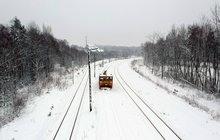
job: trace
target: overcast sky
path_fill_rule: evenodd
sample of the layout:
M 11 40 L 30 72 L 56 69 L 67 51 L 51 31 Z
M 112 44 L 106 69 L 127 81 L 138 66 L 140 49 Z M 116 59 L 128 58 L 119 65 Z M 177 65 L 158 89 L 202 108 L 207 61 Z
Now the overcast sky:
M 67 39 L 70 44 L 85 45 L 85 36 L 88 36 L 88 40 L 90 44 L 109 45 L 117 45 L 138 46 L 146 40 L 146 36 L 155 32 L 159 32 L 165 34 L 171 29 L 172 25 L 190 24 L 199 20 L 204 15 L 210 18 L 210 9 L 214 7 L 215 3 L 220 3 L 220 0 L 0 0 L 0 24 L 8 24 L 10 20 L 16 16 L 26 25 L 32 21 L 36 22 L 40 27 L 44 24 L 52 27 L 52 31 L 55 37 L 61 39 Z

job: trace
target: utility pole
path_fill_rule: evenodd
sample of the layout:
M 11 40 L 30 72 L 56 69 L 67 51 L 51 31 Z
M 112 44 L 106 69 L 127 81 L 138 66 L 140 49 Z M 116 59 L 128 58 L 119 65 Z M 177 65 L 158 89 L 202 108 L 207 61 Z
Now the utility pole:
M 87 36 L 86 38 L 86 47 L 88 50 L 88 62 L 89 76 L 89 103 L 90 113 L 92 110 L 92 99 L 91 86 L 91 74 L 90 61 L 90 52 L 89 47 L 87 43 Z
M 103 54 L 104 50 L 102 50 L 102 67 L 104 67 L 104 59 Z
M 73 74 L 73 85 L 74 83 L 74 67 L 75 69 L 74 65 L 74 61 L 72 61 Z
M 90 52 L 88 49 L 88 61 L 89 75 L 89 101 L 90 109 L 90 113 L 92 110 L 92 99 L 91 86 L 91 75 L 90 62 Z
M 95 61 L 96 63 L 95 51 L 94 54 L 94 77 L 96 77 L 96 68 Z

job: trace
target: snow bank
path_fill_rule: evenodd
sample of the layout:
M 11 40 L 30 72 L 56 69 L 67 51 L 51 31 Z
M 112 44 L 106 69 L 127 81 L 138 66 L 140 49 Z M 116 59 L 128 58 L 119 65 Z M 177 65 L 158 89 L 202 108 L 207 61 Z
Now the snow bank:
M 172 79 L 165 78 L 163 79 L 160 78 L 160 75 L 154 75 L 152 74 L 150 69 L 144 65 L 143 64 L 143 59 L 141 58 L 132 60 L 131 67 L 142 76 L 151 81 L 160 87 L 166 90 L 169 94 L 173 94 L 187 102 L 191 105 L 191 106 L 196 107 L 210 114 L 214 120 L 216 120 L 220 121 L 220 99 L 215 98 L 213 95 L 208 94 L 193 87 L 189 85 L 176 81 L 175 81 Z
M 54 127 L 55 123 L 63 116 L 65 109 L 68 106 L 73 93 L 82 77 L 85 71 L 85 67 L 80 69 L 75 68 L 75 74 L 73 75 L 73 69 L 65 69 L 61 67 L 57 67 L 53 73 L 49 77 L 49 78 L 43 81 L 37 85 L 30 87 L 23 88 L 20 93 L 26 94 L 26 93 L 30 94 L 29 99 L 26 106 L 22 111 L 21 115 L 13 120 L 13 121 L 7 124 L 0 129 L 0 140 L 9 140 L 14 139 L 19 140 L 39 140 L 43 139 L 49 135 Z M 36 92 L 37 96 L 31 93 L 29 92 Z M 39 87 L 41 91 L 38 93 L 37 91 Z M 73 77 L 74 75 L 74 84 L 73 84 Z

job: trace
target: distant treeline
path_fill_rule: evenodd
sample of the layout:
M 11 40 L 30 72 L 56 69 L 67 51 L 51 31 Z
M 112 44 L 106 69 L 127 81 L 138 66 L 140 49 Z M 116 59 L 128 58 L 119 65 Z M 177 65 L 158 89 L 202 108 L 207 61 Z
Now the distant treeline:
M 41 79 L 48 77 L 49 73 L 53 71 L 55 64 L 59 64 L 64 67 L 70 67 L 73 60 L 75 65 L 82 65 L 86 64 L 87 60 L 87 55 L 85 51 L 76 48 L 78 47 L 70 46 L 66 40 L 61 40 L 57 39 L 53 36 L 51 32 L 51 28 L 47 26 L 43 26 L 42 31 L 34 22 L 26 27 L 22 24 L 18 18 L 14 18 L 9 25 L 0 25 L 0 107 L 1 107 L 15 103 L 16 99 L 17 90 L 22 87 L 26 85 L 30 85 L 34 84 L 36 80 Z
M 115 46 L 103 45 L 99 45 L 98 47 L 104 50 L 104 54 L 103 52 L 104 57 L 108 59 L 109 58 L 128 58 L 132 56 L 140 56 L 141 54 L 141 47 L 133 47 L 119 46 Z
M 216 95 L 220 96 L 220 8 L 217 4 L 212 10 L 212 18 L 210 19 L 203 18 L 200 23 L 196 23 L 191 25 L 185 26 L 183 25 L 179 27 L 173 27 L 169 33 L 165 37 L 155 34 L 151 37 L 151 41 L 146 42 L 143 46 L 144 58 L 144 64 L 151 67 L 153 73 L 157 72 L 161 72 L 161 78 L 168 77 L 172 77 L 173 79 L 183 81 L 189 84 Z

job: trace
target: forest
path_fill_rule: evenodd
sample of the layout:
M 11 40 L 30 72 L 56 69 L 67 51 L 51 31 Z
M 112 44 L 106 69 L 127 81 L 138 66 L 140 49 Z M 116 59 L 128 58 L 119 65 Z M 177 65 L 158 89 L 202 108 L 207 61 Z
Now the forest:
M 143 48 L 144 64 L 149 67 L 154 74 L 158 74 L 163 78 L 171 78 L 191 85 L 192 86 L 205 91 L 218 97 L 220 97 L 220 5 L 216 5 L 211 11 L 212 16 L 210 19 L 204 17 L 198 22 L 188 26 L 182 25 L 178 27 L 173 26 L 169 33 L 164 36 L 156 33 L 149 37 L 149 41 L 148 41 L 142 45 Z
M 9 25 L 0 24 L 0 121 L 0 127 L 9 121 L 13 120 L 14 117 L 18 116 L 28 100 L 29 96 L 34 96 L 42 94 L 42 89 L 47 87 L 52 79 L 51 78 L 50 74 L 55 71 L 55 67 L 58 63 L 60 67 L 67 69 L 70 68 L 74 63 L 75 67 L 81 67 L 87 65 L 87 50 L 81 46 L 73 45 L 69 45 L 66 39 L 62 40 L 58 39 L 53 36 L 51 27 L 43 25 L 42 29 L 35 23 L 33 22 L 26 26 L 22 24 L 20 20 L 16 17 L 11 20 Z M 102 59 L 121 58 L 127 58 L 132 55 L 136 54 L 136 56 L 140 55 L 140 47 L 114 47 L 106 45 L 107 46 L 100 45 L 99 48 L 104 50 L 104 53 L 96 54 L 96 58 L 94 58 L 92 53 L 91 62 L 97 61 Z M 28 93 L 20 93 L 19 90 L 26 87 L 29 87 L 31 91 L 27 91 Z M 37 84 L 41 83 L 41 86 L 37 85 Z M 57 82 L 61 85 L 60 81 Z
M 56 39 L 53 35 L 49 26 L 43 26 L 41 30 L 36 23 L 30 23 L 26 28 L 16 16 L 14 19 L 12 19 L 9 25 L 4 25 L 0 24 L 0 103 L 1 113 L 5 108 L 12 107 L 12 114 L 17 115 L 19 110 L 18 108 L 24 104 L 24 99 L 18 96 L 18 90 L 25 86 L 29 86 L 33 85 L 37 81 L 41 81 L 48 78 L 49 74 L 54 71 L 54 67 L 57 63 L 62 67 L 68 68 L 72 65 L 72 61 L 74 61 L 74 64 L 78 66 L 82 66 L 87 63 L 87 53 L 83 49 L 79 50 L 77 46 L 70 46 L 66 40 L 62 40 Z

